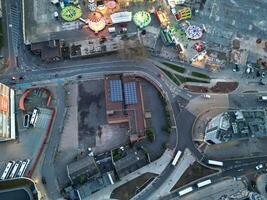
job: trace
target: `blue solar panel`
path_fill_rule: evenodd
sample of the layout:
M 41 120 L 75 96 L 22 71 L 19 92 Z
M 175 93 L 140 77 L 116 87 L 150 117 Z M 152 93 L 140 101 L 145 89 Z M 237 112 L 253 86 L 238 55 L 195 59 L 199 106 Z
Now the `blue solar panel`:
M 122 93 L 122 85 L 121 80 L 110 80 L 109 82 L 110 98 L 112 102 L 122 101 L 123 100 Z
M 129 83 L 125 83 L 124 86 L 124 91 L 125 103 L 126 105 L 133 104 L 137 103 L 137 98 L 136 87 L 136 83 L 134 82 L 127 82 Z

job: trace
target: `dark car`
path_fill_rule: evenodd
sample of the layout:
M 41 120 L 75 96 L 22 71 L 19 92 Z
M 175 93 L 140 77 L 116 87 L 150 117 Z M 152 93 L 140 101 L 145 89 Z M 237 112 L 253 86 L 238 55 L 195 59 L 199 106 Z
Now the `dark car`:
M 237 72 L 241 70 L 240 69 L 238 65 L 235 65 L 235 68 Z
M 256 72 L 256 76 L 259 77 L 261 76 L 261 74 L 259 70 Z
M 42 182 L 44 185 L 48 182 L 46 182 L 46 178 L 44 177 L 42 177 Z

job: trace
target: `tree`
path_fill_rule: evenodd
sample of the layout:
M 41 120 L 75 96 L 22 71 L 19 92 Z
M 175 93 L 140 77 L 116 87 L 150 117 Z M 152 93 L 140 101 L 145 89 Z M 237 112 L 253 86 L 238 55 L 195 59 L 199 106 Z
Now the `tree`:
M 79 179 L 79 183 L 81 184 L 85 183 L 87 179 L 85 174 L 84 174 L 80 176 Z
M 153 129 L 150 128 L 146 130 L 146 135 L 149 141 L 152 142 L 153 142 L 155 138 L 155 134 Z

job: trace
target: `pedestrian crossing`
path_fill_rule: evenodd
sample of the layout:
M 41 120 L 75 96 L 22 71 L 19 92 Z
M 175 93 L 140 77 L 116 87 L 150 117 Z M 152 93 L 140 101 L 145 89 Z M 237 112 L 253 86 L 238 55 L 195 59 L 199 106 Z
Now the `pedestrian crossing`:
M 48 127 L 51 117 L 52 113 L 52 110 L 44 108 L 39 108 L 40 113 L 39 116 L 39 117 L 36 123 L 36 127 L 35 125 L 36 128 L 45 129 Z

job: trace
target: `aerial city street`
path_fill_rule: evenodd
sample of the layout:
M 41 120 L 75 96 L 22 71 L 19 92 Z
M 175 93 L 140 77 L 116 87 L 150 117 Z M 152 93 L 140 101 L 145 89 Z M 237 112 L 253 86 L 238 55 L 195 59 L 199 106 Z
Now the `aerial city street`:
M 267 200 L 267 13 L 267 0 L 19 0 L 1 0 L 0 11 L 0 200 L 207 200 Z

